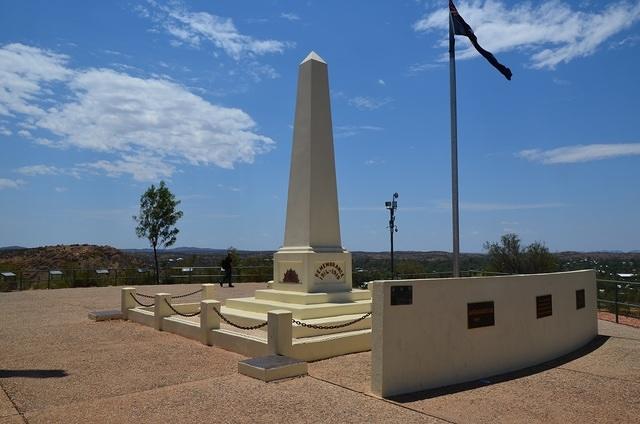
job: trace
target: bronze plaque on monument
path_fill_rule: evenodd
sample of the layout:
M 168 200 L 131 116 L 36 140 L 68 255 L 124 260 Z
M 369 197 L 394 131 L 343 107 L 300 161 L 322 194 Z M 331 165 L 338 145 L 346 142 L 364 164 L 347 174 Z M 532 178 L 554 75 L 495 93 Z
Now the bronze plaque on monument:
M 390 286 L 390 305 L 412 305 L 412 286 Z
M 538 319 L 552 315 L 552 295 L 545 295 L 541 296 L 536 296 L 536 310 Z
M 468 329 L 490 326 L 495 325 L 494 314 L 494 301 L 487 301 L 485 302 L 468 303 Z

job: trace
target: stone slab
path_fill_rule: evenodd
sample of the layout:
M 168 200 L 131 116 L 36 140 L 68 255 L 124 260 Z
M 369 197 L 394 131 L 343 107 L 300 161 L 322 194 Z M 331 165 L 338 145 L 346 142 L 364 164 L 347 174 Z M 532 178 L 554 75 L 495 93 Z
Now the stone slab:
M 119 310 L 114 310 L 110 310 L 90 311 L 88 314 L 88 318 L 95 321 L 117 320 L 123 318 L 123 313 Z
M 267 382 L 287 378 L 301 376 L 307 374 L 307 364 L 306 362 L 279 355 L 269 355 L 240 361 L 238 364 L 238 373 Z

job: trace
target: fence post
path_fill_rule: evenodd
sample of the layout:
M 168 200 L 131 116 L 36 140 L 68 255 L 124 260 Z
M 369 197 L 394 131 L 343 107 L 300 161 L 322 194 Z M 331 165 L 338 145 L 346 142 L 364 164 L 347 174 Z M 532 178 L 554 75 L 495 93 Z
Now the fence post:
M 206 283 L 201 285 L 202 289 L 202 294 L 201 299 L 204 300 L 211 299 L 215 299 L 215 284 Z
M 615 285 L 615 322 L 618 323 L 619 323 L 619 309 L 618 305 L 619 297 L 619 291 L 620 285 L 616 284 Z
M 201 340 L 202 344 L 210 345 L 209 340 L 209 334 L 212 329 L 220 329 L 220 321 L 219 317 L 213 309 L 220 311 L 220 302 L 212 299 L 205 299 L 200 302 L 200 318 Z
M 268 335 L 267 339 L 268 343 L 268 353 L 271 355 L 283 355 L 287 356 L 291 354 L 292 346 L 292 312 L 285 310 L 274 310 L 268 312 L 268 326 L 267 324 Z
M 163 318 L 170 316 L 174 313 L 170 308 L 165 301 L 171 302 L 171 294 L 167 293 L 159 293 L 155 294 L 154 303 L 154 328 L 157 330 L 162 330 L 162 324 Z
M 127 287 L 121 289 L 121 312 L 123 316 L 123 319 L 128 320 L 128 310 L 136 307 L 136 304 L 131 295 L 135 296 L 136 292 L 136 288 Z

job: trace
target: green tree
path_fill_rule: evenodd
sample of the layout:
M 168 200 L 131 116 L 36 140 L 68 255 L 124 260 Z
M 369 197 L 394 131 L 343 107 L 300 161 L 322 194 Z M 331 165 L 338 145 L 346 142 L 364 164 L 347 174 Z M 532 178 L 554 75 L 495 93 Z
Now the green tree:
M 489 262 L 487 267 L 489 271 L 514 274 L 527 273 L 536 273 L 551 272 L 557 270 L 558 265 L 554 257 L 543 243 L 539 242 L 535 242 L 523 249 L 518 235 L 513 233 L 509 233 L 502 236 L 500 242 L 485 242 L 484 249 L 488 251 L 488 256 Z
M 557 271 L 559 266 L 554 256 L 550 253 L 548 248 L 542 242 L 534 242 L 525 249 L 525 256 L 526 260 L 525 267 L 525 272 L 530 273 L 535 273 L 552 272 Z
M 158 187 L 151 185 L 140 198 L 140 208 L 139 215 L 132 217 L 137 224 L 135 231 L 138 237 L 148 239 L 153 250 L 155 267 L 156 285 L 160 283 L 157 251 L 157 247 L 168 247 L 174 244 L 179 230 L 175 225 L 179 219 L 183 216 L 183 212 L 175 209 L 180 203 L 165 184 L 162 180 Z

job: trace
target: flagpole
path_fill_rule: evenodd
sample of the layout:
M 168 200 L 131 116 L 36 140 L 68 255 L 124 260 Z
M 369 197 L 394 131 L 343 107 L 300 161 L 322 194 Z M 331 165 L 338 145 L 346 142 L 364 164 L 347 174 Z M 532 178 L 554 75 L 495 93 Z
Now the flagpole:
M 452 182 L 452 215 L 453 237 L 453 277 L 460 277 L 459 260 L 459 213 L 458 190 L 458 165 L 457 142 L 457 112 L 456 89 L 455 52 L 455 41 L 451 13 L 449 13 L 449 54 L 450 76 L 450 105 L 451 127 L 451 160 Z

